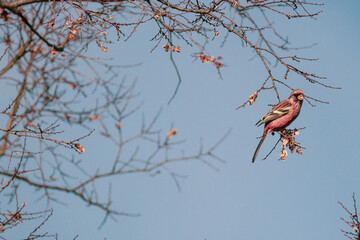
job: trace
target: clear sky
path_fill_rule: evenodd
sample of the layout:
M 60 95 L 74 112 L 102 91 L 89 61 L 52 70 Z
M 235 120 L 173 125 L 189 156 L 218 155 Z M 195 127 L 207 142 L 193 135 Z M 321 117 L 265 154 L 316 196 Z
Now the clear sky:
M 104 213 L 66 194 L 58 194 L 57 197 L 69 206 L 53 203 L 55 213 L 42 229 L 50 233 L 58 233 L 60 239 L 71 239 L 78 235 L 77 239 L 180 240 L 217 240 L 238 239 L 253 240 L 274 239 L 279 240 L 346 239 L 340 231 L 345 226 L 339 217 L 346 217 L 345 211 L 337 204 L 338 200 L 351 208 L 353 192 L 360 194 L 358 181 L 360 177 L 360 152 L 358 120 L 360 116 L 358 99 L 360 84 L 359 74 L 360 66 L 360 2 L 356 0 L 340 1 L 326 1 L 323 11 L 316 20 L 291 20 L 277 19 L 281 32 L 289 37 L 290 42 L 302 46 L 317 43 L 315 47 L 300 51 L 299 55 L 319 58 L 319 62 L 303 65 L 305 69 L 327 77 L 327 83 L 342 87 L 342 90 L 333 90 L 306 83 L 299 78 L 287 80 L 296 88 L 300 88 L 308 95 L 331 102 L 313 107 L 304 102 L 300 116 L 291 126 L 295 128 L 306 127 L 296 139 L 304 146 L 303 155 L 289 154 L 285 162 L 279 161 L 279 148 L 265 161 L 261 161 L 276 141 L 278 137 L 269 137 L 263 146 L 254 165 L 250 162 L 263 128 L 255 128 L 255 124 L 269 109 L 268 104 L 276 104 L 276 98 L 269 92 L 260 96 L 254 105 L 240 110 L 234 110 L 240 105 L 260 86 L 266 73 L 256 61 L 249 62 L 250 55 L 235 38 L 231 38 L 223 48 L 219 48 L 219 42 L 212 43 L 213 55 L 222 55 L 227 66 L 222 71 L 222 81 L 212 66 L 196 61 L 190 56 L 192 49 L 183 46 L 181 53 L 174 55 L 183 80 L 179 91 L 172 104 L 166 105 L 176 86 L 177 78 L 167 54 L 160 48 L 149 54 L 154 43 L 148 41 L 151 37 L 152 29 L 140 27 L 135 35 L 125 43 L 121 41 L 110 46 L 107 56 L 114 57 L 117 64 L 143 63 L 140 67 L 125 69 L 121 73 L 130 81 L 137 78 L 137 91 L 141 94 L 136 101 L 144 101 L 140 112 L 144 112 L 149 120 L 162 107 L 162 113 L 155 127 L 163 130 L 164 135 L 172 125 L 179 131 L 175 139 L 187 141 L 180 147 L 190 154 L 198 151 L 199 141 L 203 139 L 205 147 L 214 144 L 231 128 L 231 133 L 215 152 L 227 163 L 212 161 L 219 171 L 195 161 L 172 164 L 167 167 L 187 177 L 180 180 L 181 192 L 167 172 L 152 176 L 145 174 L 132 174 L 104 180 L 104 187 L 111 179 L 114 205 L 119 211 L 139 213 L 139 217 L 117 217 L 116 221 L 110 220 L 98 231 Z M 96 133 L 85 141 L 86 152 L 78 157 L 89 163 L 89 169 L 95 169 L 112 160 L 114 153 L 103 150 L 102 142 L 96 141 Z M 286 88 L 280 88 L 281 99 L 287 98 L 290 93 Z M 23 234 L 19 232 L 12 232 L 8 239 L 19 239 Z M 27 196 L 21 196 L 23 201 L 30 201 L 32 192 Z M 140 121 L 135 120 L 129 124 L 137 125 Z

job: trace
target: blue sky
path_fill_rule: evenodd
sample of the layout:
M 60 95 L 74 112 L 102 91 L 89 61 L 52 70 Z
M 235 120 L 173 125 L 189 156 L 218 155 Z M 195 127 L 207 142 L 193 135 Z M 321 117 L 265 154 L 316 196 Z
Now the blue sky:
M 291 126 L 299 128 L 306 127 L 296 139 L 304 146 L 303 155 L 289 154 L 285 162 L 279 161 L 279 148 L 265 161 L 261 161 L 276 141 L 278 137 L 269 137 L 264 144 L 255 163 L 250 161 L 263 130 L 254 125 L 269 109 L 268 104 L 276 104 L 276 98 L 269 92 L 260 96 L 254 105 L 240 110 L 234 110 L 240 105 L 260 86 L 266 74 L 262 66 L 255 61 L 249 62 L 251 54 L 232 37 L 223 48 L 219 48 L 219 43 L 212 43 L 213 55 L 222 55 L 227 66 L 222 71 L 223 81 L 212 66 L 196 61 L 190 56 L 192 49 L 183 46 L 181 53 L 174 55 L 183 80 L 179 91 L 172 103 L 167 105 L 176 85 L 176 75 L 167 55 L 161 48 L 149 53 L 153 45 L 149 41 L 152 29 L 140 28 L 130 41 L 111 45 L 106 56 L 114 57 L 117 64 L 142 63 L 138 68 L 124 69 L 123 73 L 130 81 L 137 78 L 137 91 L 141 94 L 136 101 L 144 101 L 141 110 L 149 119 L 162 107 L 162 113 L 155 126 L 165 133 L 173 125 L 178 131 L 176 139 L 187 141 L 180 147 L 190 153 L 197 153 L 200 139 L 203 138 L 205 147 L 215 143 L 231 128 L 231 133 L 215 152 L 227 163 L 213 161 L 219 172 L 197 161 L 172 164 L 169 168 L 185 176 L 180 182 L 181 188 L 180 192 L 171 177 L 165 171 L 153 177 L 147 174 L 134 174 L 112 178 L 113 200 L 115 207 L 120 211 L 140 213 L 140 217 L 117 217 L 117 222 L 109 220 L 103 228 L 96 230 L 104 216 L 100 210 L 87 206 L 79 200 L 65 194 L 57 194 L 58 198 L 68 203 L 68 207 L 54 203 L 55 213 L 43 229 L 50 233 L 58 232 L 60 239 L 71 239 L 77 235 L 79 239 L 129 239 L 134 240 L 153 239 L 190 240 L 241 239 L 251 240 L 270 239 L 284 240 L 323 239 L 346 239 L 339 230 L 345 226 L 339 218 L 346 216 L 345 211 L 338 205 L 337 200 L 350 207 L 352 203 L 352 193 L 360 194 L 357 182 L 360 176 L 358 129 L 357 123 L 360 116 L 357 96 L 360 88 L 359 74 L 360 64 L 360 33 L 359 1 L 327 1 L 317 20 L 276 20 L 282 33 L 289 36 L 290 42 L 300 45 L 317 44 L 314 48 L 299 51 L 299 55 L 319 58 L 319 62 L 303 65 L 305 69 L 327 77 L 326 82 L 339 87 L 343 90 L 333 90 L 306 83 L 302 79 L 289 77 L 289 81 L 295 88 L 300 88 L 308 95 L 331 102 L 312 107 L 305 102 L 299 117 Z M 89 163 L 89 168 L 95 169 L 112 160 L 113 153 L 106 151 L 95 135 L 84 143 L 88 151 L 78 157 Z M 287 98 L 290 93 L 286 88 L 280 88 L 281 99 Z M 22 234 L 13 231 L 8 239 L 18 239 Z M 135 126 L 141 121 L 135 118 L 128 125 Z M 22 196 L 22 200 L 29 201 L 32 191 L 28 196 Z

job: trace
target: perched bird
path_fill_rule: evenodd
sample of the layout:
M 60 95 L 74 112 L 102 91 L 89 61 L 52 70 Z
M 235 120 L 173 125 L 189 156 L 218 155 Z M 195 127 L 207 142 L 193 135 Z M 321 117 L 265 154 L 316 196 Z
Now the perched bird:
M 258 126 L 265 124 L 263 135 L 256 149 L 251 162 L 254 162 L 256 158 L 261 146 L 266 138 L 271 132 L 280 131 L 284 129 L 292 123 L 297 117 L 299 115 L 302 104 L 304 97 L 303 91 L 299 89 L 295 89 L 291 94 L 288 99 L 282 101 L 262 117 L 255 125 Z

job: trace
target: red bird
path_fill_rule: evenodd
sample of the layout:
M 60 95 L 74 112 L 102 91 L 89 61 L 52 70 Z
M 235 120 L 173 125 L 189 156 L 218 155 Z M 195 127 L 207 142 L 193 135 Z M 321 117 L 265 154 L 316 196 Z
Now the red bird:
M 302 104 L 304 97 L 303 91 L 299 89 L 295 89 L 291 94 L 289 98 L 282 101 L 261 118 L 256 124 L 256 126 L 261 126 L 264 122 L 265 124 L 263 135 L 256 149 L 251 162 L 254 162 L 257 156 L 261 146 L 266 138 L 271 132 L 280 131 L 284 129 L 292 123 L 297 117 L 299 115 Z

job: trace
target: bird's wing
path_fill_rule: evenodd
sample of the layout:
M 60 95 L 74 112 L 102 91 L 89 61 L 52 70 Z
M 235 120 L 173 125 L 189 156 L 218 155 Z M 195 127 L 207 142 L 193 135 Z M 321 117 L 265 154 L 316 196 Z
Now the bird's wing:
M 262 117 L 256 125 L 260 126 L 263 123 L 267 123 L 279 118 L 289 113 L 289 112 L 292 108 L 292 106 L 291 102 L 287 99 L 281 102 L 272 109 L 266 114 Z

